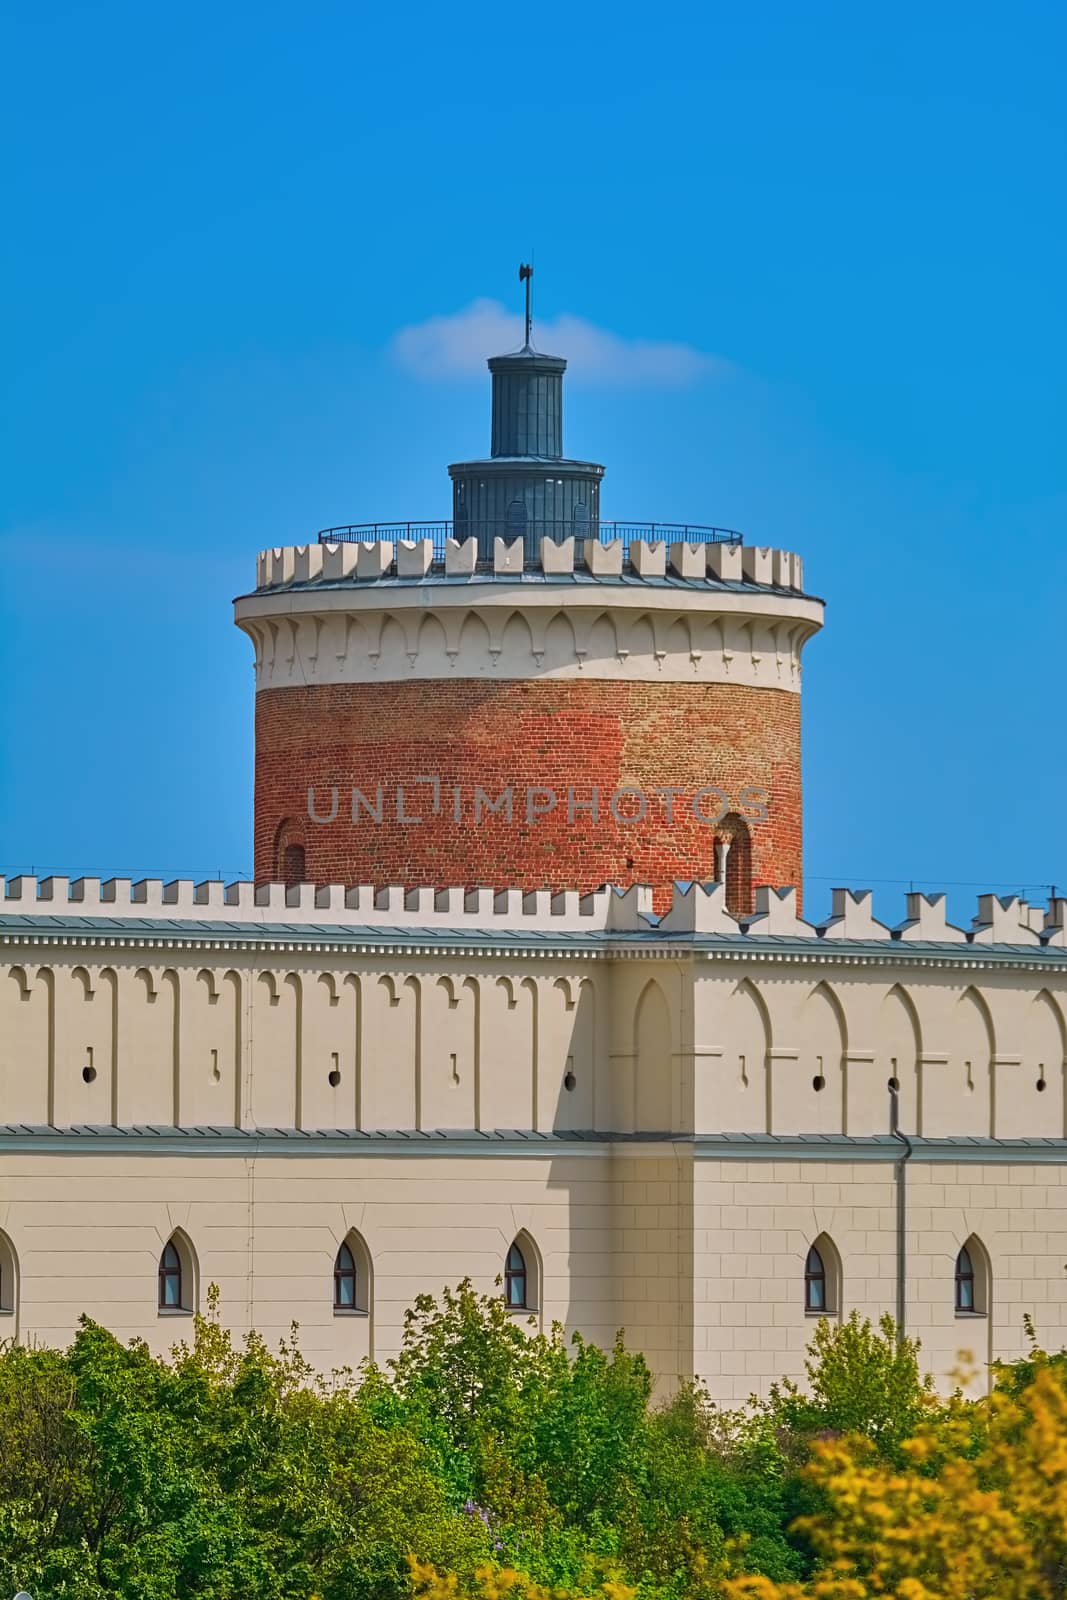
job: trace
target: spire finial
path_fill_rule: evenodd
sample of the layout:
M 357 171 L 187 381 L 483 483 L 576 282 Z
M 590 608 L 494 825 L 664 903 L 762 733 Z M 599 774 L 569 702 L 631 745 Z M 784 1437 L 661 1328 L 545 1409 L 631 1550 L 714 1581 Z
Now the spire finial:
M 529 264 L 520 264 L 519 271 L 520 282 L 525 282 L 525 332 L 524 349 L 531 349 L 531 329 L 532 325 L 531 310 L 531 282 L 534 268 Z

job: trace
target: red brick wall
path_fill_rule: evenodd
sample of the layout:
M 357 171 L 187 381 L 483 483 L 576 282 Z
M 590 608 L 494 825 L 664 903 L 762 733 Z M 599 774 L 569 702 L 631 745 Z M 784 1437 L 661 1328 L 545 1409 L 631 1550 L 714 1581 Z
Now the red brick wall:
M 279 877 L 284 847 L 304 843 L 308 878 L 314 882 L 592 889 L 605 882 L 668 884 L 674 877 L 708 879 L 714 875 L 714 841 L 732 828 L 698 823 L 691 814 L 691 796 L 706 785 L 722 789 L 736 812 L 745 785 L 767 790 L 768 819 L 750 821 L 752 882 L 801 886 L 800 697 L 790 692 L 727 684 L 695 685 L 540 679 L 489 684 L 478 680 L 329 685 L 263 690 L 256 702 L 255 875 L 261 881 Z M 607 801 L 624 785 L 642 790 L 650 803 L 646 822 L 627 824 L 612 818 Z M 486 813 L 478 826 L 471 820 L 475 785 L 495 798 L 507 785 L 513 788 L 513 821 Z M 383 785 L 383 822 L 350 819 L 353 785 L 374 802 L 376 785 Z M 549 786 L 561 797 L 555 811 L 527 821 L 526 786 Z M 568 823 L 566 790 L 587 801 L 594 784 L 600 789 L 600 821 L 580 809 Z M 655 789 L 667 784 L 683 789 L 670 824 Z M 320 815 L 330 814 L 333 787 L 338 789 L 337 819 L 319 824 L 307 818 L 308 786 Z M 431 789 L 414 781 L 423 775 L 441 779 L 440 812 L 433 815 Z M 404 788 L 403 810 L 425 820 L 404 826 L 396 820 L 398 784 Z M 463 821 L 454 822 L 454 786 L 459 786 Z M 702 804 L 712 816 L 720 805 L 713 795 Z

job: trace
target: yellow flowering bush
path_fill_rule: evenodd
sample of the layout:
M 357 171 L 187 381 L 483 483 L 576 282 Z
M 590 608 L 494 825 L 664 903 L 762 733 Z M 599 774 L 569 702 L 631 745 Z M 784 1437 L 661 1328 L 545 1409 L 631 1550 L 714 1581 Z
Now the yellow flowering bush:
M 583 1585 L 580 1592 L 574 1589 L 542 1586 L 514 1568 L 483 1566 L 475 1570 L 473 1580 L 462 1584 L 455 1574 L 443 1574 L 433 1567 L 409 1557 L 413 1594 L 420 1600 L 633 1600 L 638 1591 L 610 1575 L 603 1575 L 591 1586 Z
M 818 1558 L 817 1572 L 807 1584 L 776 1583 L 759 1576 L 725 1581 L 724 1600 L 949 1600 L 1061 1600 L 1067 1591 L 1067 1374 L 1061 1360 L 1037 1357 L 1025 1383 L 999 1381 L 990 1397 L 967 1407 L 957 1398 L 946 1405 L 942 1414 L 902 1444 L 907 1466 L 893 1469 L 874 1459 L 870 1442 L 854 1435 L 816 1442 L 805 1475 L 823 1499 L 824 1509 L 797 1522 L 795 1530 L 809 1538 Z

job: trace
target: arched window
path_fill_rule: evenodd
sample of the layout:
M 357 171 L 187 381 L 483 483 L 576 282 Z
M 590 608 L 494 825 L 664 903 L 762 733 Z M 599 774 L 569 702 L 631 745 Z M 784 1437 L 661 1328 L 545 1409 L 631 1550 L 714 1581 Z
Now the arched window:
M 972 1259 L 965 1245 L 958 1253 L 955 1270 L 955 1292 L 956 1310 L 968 1312 L 975 1310 L 975 1278 Z
M 300 820 L 286 815 L 279 823 L 274 834 L 274 878 L 289 887 L 307 880 L 307 873 L 304 827 Z
M 334 1308 L 338 1310 L 356 1310 L 357 1280 L 357 1271 L 352 1252 L 347 1243 L 342 1242 L 337 1254 L 334 1267 Z
M 179 1253 L 173 1241 L 168 1241 L 161 1255 L 159 1263 L 159 1308 L 167 1310 L 182 1309 L 183 1303 L 182 1265 Z
M 718 849 L 719 862 L 724 854 L 721 847 L 725 846 L 725 885 L 727 909 L 735 916 L 751 915 L 753 908 L 752 867 L 752 851 L 750 830 L 744 819 L 736 813 L 730 812 L 722 819 Z
M 333 1276 L 333 1307 L 335 1314 L 369 1315 L 370 1309 L 371 1266 L 370 1255 L 362 1238 L 353 1230 L 339 1244 L 334 1261 Z
M 990 1292 L 990 1271 L 988 1258 L 982 1244 L 972 1235 L 964 1243 L 957 1254 L 954 1273 L 954 1300 L 956 1315 L 984 1315 L 988 1312 Z
M 287 887 L 306 882 L 306 876 L 305 847 L 301 844 L 292 844 L 285 847 L 283 862 L 283 881 Z
M 836 1317 L 839 1313 L 841 1301 L 841 1269 L 839 1257 L 833 1243 L 827 1235 L 821 1234 L 810 1246 L 805 1260 L 804 1281 L 805 1311 L 810 1315 Z
M 827 1308 L 827 1286 L 825 1266 L 821 1254 L 814 1245 L 809 1250 L 805 1267 L 805 1309 L 810 1312 L 824 1312 Z
M 504 1261 L 504 1300 L 509 1310 L 516 1312 L 539 1312 L 541 1308 L 542 1268 L 539 1250 L 530 1234 L 522 1229 L 509 1246 Z
M 0 1316 L 14 1316 L 17 1310 L 18 1287 L 17 1280 L 17 1264 L 14 1249 L 6 1235 L 0 1231 Z
M 197 1274 L 195 1256 L 190 1242 L 180 1230 L 176 1230 L 166 1242 L 159 1258 L 157 1303 L 160 1314 L 190 1314 L 195 1310 L 197 1301 Z
M 528 1277 L 525 1257 L 517 1242 L 513 1242 L 508 1251 L 505 1267 L 505 1300 L 510 1309 L 524 1309 L 528 1308 Z

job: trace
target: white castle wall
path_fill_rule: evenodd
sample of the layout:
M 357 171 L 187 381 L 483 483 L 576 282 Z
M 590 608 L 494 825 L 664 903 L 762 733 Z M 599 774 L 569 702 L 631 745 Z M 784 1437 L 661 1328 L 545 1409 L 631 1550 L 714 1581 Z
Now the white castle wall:
M 867 893 L 839 890 L 824 925 L 799 920 L 792 891 L 764 890 L 743 927 L 725 913 L 720 886 L 677 886 L 670 912 L 657 923 L 641 888 L 582 897 L 419 891 L 20 878 L 6 884 L 0 923 L 0 1251 L 10 1252 L 6 1314 L 20 1337 L 67 1340 L 83 1311 L 165 1349 L 182 1328 L 154 1305 L 158 1252 L 176 1228 L 195 1254 L 200 1292 L 217 1281 L 229 1323 L 280 1334 L 299 1319 L 309 1355 L 323 1367 L 396 1350 L 410 1299 L 469 1273 L 488 1290 L 520 1229 L 539 1273 L 538 1312 L 605 1341 L 622 1325 L 666 1386 L 695 1371 L 721 1400 L 737 1400 L 784 1372 L 799 1376 L 812 1321 L 803 1314 L 803 1259 L 814 1238 L 828 1234 L 842 1266 L 836 1313 L 894 1310 L 895 1188 L 888 1079 L 898 1082 L 900 1126 L 909 1137 L 908 1317 L 943 1376 L 961 1346 L 1009 1356 L 1019 1350 L 1024 1310 L 1053 1344 L 1067 1327 L 1063 1277 L 1067 953 L 1062 900 L 1041 913 L 1017 900 L 981 896 L 972 928 L 949 927 L 940 897 L 912 895 L 895 930 L 874 921 Z M 374 1282 L 367 1316 L 334 1316 L 329 1287 L 338 1242 L 357 1235 Z M 973 1234 L 988 1257 L 991 1289 L 985 1318 L 958 1319 L 951 1298 L 954 1253 Z
M 10 882 L 3 907 L 34 919 L 7 932 L 0 1061 L 5 1122 L 369 1128 L 591 1128 L 623 1132 L 875 1133 L 887 1128 L 887 1080 L 898 1082 L 903 1124 L 921 1135 L 1063 1136 L 1067 949 L 1062 900 L 1052 903 L 1038 932 L 1031 907 L 983 895 L 972 930 L 949 928 L 937 897 L 910 896 L 899 936 L 871 919 L 868 894 L 836 891 L 832 916 L 819 928 L 797 919 L 792 893 L 762 889 L 747 932 L 725 911 L 721 885 L 675 886 L 672 910 L 656 920 L 642 888 L 579 897 L 482 891 L 390 891 L 82 881 L 73 885 Z M 942 938 L 924 945 L 909 937 L 923 918 Z M 666 1042 L 682 1016 L 691 1018 L 692 1037 Z M 448 935 L 479 938 L 474 952 L 448 946 Z M 526 934 L 535 946 L 506 949 L 507 938 Z M 602 942 L 570 943 L 582 931 Z

